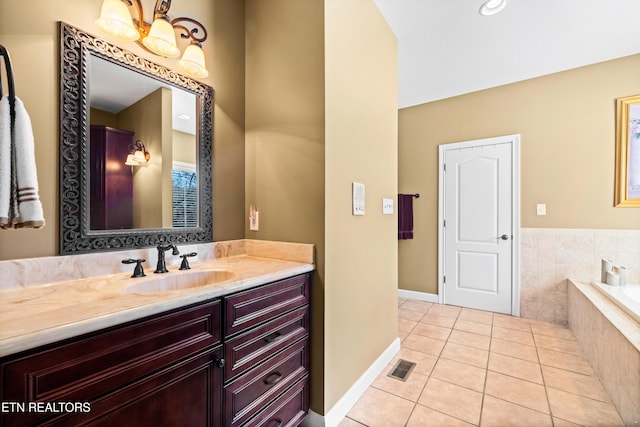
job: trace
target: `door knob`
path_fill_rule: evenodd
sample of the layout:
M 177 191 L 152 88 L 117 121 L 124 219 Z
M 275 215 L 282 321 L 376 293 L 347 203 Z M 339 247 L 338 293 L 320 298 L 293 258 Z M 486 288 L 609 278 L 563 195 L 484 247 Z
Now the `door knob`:
M 509 236 L 505 234 L 503 234 L 503 235 L 499 237 L 503 240 L 508 240 L 509 238 Z

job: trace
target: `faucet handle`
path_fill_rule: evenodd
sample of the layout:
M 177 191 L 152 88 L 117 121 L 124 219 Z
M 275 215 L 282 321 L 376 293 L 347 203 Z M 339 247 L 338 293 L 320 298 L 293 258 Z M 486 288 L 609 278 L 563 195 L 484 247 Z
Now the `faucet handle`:
M 187 254 L 181 255 L 180 256 L 182 259 L 181 265 L 179 269 L 180 270 L 187 270 L 191 268 L 188 262 L 188 257 L 193 257 L 197 255 L 197 253 L 196 252 L 192 252 Z
M 147 261 L 144 259 L 126 259 L 121 261 L 124 264 L 131 264 L 136 263 L 133 274 L 131 277 L 133 278 L 144 277 L 146 276 L 143 269 L 142 262 L 143 262 Z

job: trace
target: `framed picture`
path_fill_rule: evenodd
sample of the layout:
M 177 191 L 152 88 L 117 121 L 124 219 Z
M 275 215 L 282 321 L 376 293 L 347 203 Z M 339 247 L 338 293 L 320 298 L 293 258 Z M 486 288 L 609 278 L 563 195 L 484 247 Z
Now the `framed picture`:
M 615 207 L 640 207 L 640 95 L 616 99 L 616 143 L 615 188 Z

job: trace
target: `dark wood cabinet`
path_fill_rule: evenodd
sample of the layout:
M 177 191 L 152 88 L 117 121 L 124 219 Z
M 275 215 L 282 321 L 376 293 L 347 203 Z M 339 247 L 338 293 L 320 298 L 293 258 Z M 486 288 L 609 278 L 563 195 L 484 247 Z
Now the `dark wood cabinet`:
M 225 338 L 224 343 L 225 364 L 224 375 L 224 415 L 225 425 L 232 427 L 260 425 L 271 426 L 297 426 L 308 412 L 309 337 L 310 327 L 309 299 L 310 291 L 310 274 L 304 274 L 235 294 L 224 299 Z
M 294 426 L 300 423 L 308 411 L 309 333 L 309 273 L 217 299 L 170 311 L 0 359 L 0 402 L 23 404 L 23 410 L 0 410 L 0 427 L 41 425 L 62 426 L 92 425 L 99 426 L 157 426 L 201 427 L 271 425 Z M 261 320 L 256 322 L 247 320 L 242 327 L 231 328 L 232 323 L 241 318 Z M 252 314 L 243 309 L 248 305 L 255 308 Z M 227 337 L 223 332 L 230 329 L 236 331 Z M 30 404 L 51 405 L 32 408 Z
M 98 425 L 117 425 L 116 420 L 128 420 L 120 425 L 132 425 L 129 420 L 147 417 L 157 420 L 168 416 L 167 420 L 153 425 L 205 425 L 216 426 L 215 420 L 220 421 L 222 369 L 216 366 L 222 358 L 221 335 L 221 300 L 213 301 L 161 314 L 10 357 L 0 360 L 1 383 L 0 400 L 25 404 L 24 410 L 1 414 L 0 424 L 4 426 L 47 425 L 74 426 L 86 423 Z M 28 402 L 58 403 L 88 403 L 87 408 L 65 408 L 59 413 L 47 410 L 32 410 Z M 210 419 L 212 423 L 183 424 L 186 419 Z M 170 422 L 174 417 L 178 417 L 175 423 Z
M 161 426 L 174 427 L 197 426 L 217 426 L 222 425 L 220 405 L 222 401 L 220 384 L 221 380 L 221 371 L 217 364 L 222 355 L 220 346 L 214 349 L 199 353 L 195 356 L 171 365 L 104 396 L 99 397 L 91 402 L 91 411 L 86 413 L 77 413 L 64 416 L 47 423 L 47 425 L 74 426 L 85 425 L 110 427 L 117 426 Z
M 92 230 L 119 229 L 133 229 L 133 177 L 132 166 L 124 165 L 132 145 L 134 132 L 98 125 L 92 125 L 90 131 L 90 224 Z

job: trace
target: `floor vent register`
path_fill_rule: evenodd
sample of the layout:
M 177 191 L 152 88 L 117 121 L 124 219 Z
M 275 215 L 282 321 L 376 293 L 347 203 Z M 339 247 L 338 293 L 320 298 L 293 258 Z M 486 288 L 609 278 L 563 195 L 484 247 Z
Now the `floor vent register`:
M 406 381 L 414 367 L 416 366 L 416 363 L 412 362 L 402 359 L 400 359 L 393 368 L 388 374 L 389 377 L 402 381 Z

